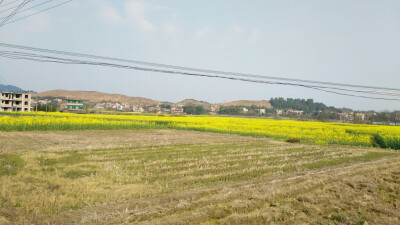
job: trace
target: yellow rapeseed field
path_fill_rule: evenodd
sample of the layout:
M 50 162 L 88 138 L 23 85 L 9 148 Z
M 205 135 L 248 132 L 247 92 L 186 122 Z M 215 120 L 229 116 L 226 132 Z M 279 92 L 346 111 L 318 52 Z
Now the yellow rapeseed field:
M 58 130 L 75 130 L 98 129 L 142 129 L 161 128 L 195 130 L 255 136 L 268 137 L 274 138 L 280 140 L 284 140 L 288 138 L 299 138 L 301 142 L 322 145 L 335 144 L 339 144 L 359 146 L 374 146 L 373 138 L 377 136 L 387 143 L 387 147 L 398 148 L 400 137 L 400 127 L 392 126 L 370 125 L 362 125 L 338 123 L 331 123 L 304 121 L 261 119 L 251 118 L 217 117 L 172 116 L 122 115 L 75 114 L 67 113 L 40 113 L 36 117 L 34 113 L 29 113 L 25 114 L 10 114 L 0 117 L 0 131 Z

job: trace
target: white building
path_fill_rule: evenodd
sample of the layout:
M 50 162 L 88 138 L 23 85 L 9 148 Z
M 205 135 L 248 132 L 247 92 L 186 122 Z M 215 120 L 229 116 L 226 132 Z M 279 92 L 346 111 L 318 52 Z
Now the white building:
M 0 111 L 4 111 L 9 112 L 13 111 L 16 112 L 30 112 L 31 108 L 31 94 L 27 93 L 15 92 L 4 92 L 0 93 Z
M 260 109 L 258 110 L 260 114 L 265 114 L 266 113 L 266 109 Z
M 140 112 L 140 113 L 144 112 L 144 108 L 138 105 L 134 105 L 132 108 L 132 111 L 135 112 Z

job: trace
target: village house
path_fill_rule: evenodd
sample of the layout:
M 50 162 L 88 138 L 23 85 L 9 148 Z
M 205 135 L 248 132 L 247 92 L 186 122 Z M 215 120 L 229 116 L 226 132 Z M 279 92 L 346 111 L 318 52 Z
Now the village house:
M 354 115 L 353 117 L 354 113 L 352 112 L 344 112 L 342 113 L 338 113 L 339 117 L 340 120 L 345 121 L 353 121 L 354 119 Z
M 85 108 L 84 107 L 83 103 L 84 104 L 83 100 L 65 99 L 63 99 L 60 105 L 60 110 L 61 112 L 66 111 L 81 111 Z
M 172 106 L 171 109 L 171 113 L 174 114 L 178 114 L 176 115 L 183 114 L 184 112 L 183 105 L 174 105 L 176 106 Z
M 161 113 L 161 109 L 159 105 L 155 105 L 157 106 L 150 106 L 147 108 L 147 112 L 151 113 L 155 113 L 159 114 Z
M 171 114 L 171 109 L 163 108 L 161 108 L 161 113 L 164 114 Z
M 376 113 L 374 112 L 366 112 L 365 115 L 365 120 L 368 120 L 372 117 L 376 115 Z
M 257 111 L 261 114 L 266 114 L 266 109 L 258 109 Z
M 400 121 L 400 113 L 396 113 L 394 117 L 394 119 L 397 123 L 398 122 Z
M 212 115 L 215 115 L 219 112 L 220 106 L 211 106 L 210 110 L 210 114 Z
M 355 113 L 354 116 L 354 120 L 357 121 L 364 121 L 365 119 L 365 114 L 363 113 Z
M 293 113 L 298 115 L 302 115 L 303 113 L 303 111 L 295 110 L 293 110 Z
M 294 110 L 293 109 L 290 109 L 286 110 L 285 116 L 286 115 L 288 115 L 294 113 Z
M 276 110 L 276 113 L 278 116 L 282 116 L 283 114 L 283 110 Z
M 38 104 L 47 105 L 45 104 L 50 104 L 51 102 L 51 100 L 47 99 L 43 99 L 45 100 L 38 100 Z
M 94 108 L 97 109 L 104 109 L 105 107 L 105 103 L 97 103 Z
M 247 113 L 249 110 L 246 108 L 244 108 L 242 109 L 244 113 Z
M 144 108 L 138 105 L 134 105 L 132 108 L 132 112 L 144 113 L 142 112 L 144 112 Z
M 0 92 L 0 111 L 7 111 L 26 112 L 30 112 L 31 110 L 31 94 L 27 93 L 6 92 L 2 92 L 1 94 Z

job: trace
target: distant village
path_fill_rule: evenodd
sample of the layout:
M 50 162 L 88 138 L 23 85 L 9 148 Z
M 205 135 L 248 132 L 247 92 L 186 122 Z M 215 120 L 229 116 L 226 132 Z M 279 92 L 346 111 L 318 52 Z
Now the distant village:
M 400 125 L 400 112 L 378 112 L 370 111 L 364 112 L 358 111 L 354 111 L 350 109 L 339 109 L 331 107 L 327 107 L 322 109 L 308 110 L 301 110 L 289 108 L 281 108 L 274 106 L 258 106 L 254 105 L 248 106 L 217 104 L 210 104 L 193 100 L 194 103 L 184 104 L 163 103 L 148 105 L 132 105 L 126 102 L 117 102 L 105 101 L 93 103 L 79 100 L 79 103 L 70 100 L 68 104 L 64 98 L 44 98 L 39 100 L 31 99 L 32 106 L 39 105 L 42 111 L 44 106 L 49 105 L 53 105 L 56 111 L 82 111 L 86 113 L 104 113 L 121 112 L 146 113 L 180 115 L 233 115 L 263 117 L 283 117 L 307 120 L 313 119 L 323 121 L 335 121 L 361 123 L 390 124 L 395 125 Z
M 179 103 L 174 103 L 151 101 L 151 104 L 132 104 L 127 102 L 105 101 L 95 102 L 76 99 L 53 97 L 32 97 L 30 92 L 5 92 L 1 92 L 0 111 L 7 112 L 11 111 L 18 112 L 43 111 L 50 112 L 58 111 L 63 112 L 90 113 L 116 113 L 120 112 L 161 114 L 182 115 L 228 115 L 262 117 L 272 117 L 276 119 L 283 118 L 292 118 L 300 120 L 312 120 L 338 122 L 381 124 L 400 125 L 400 112 L 354 111 L 350 109 L 329 107 L 321 103 L 317 103 L 310 99 L 292 99 L 274 98 L 267 101 L 238 101 L 221 104 L 212 104 L 205 102 L 188 99 Z

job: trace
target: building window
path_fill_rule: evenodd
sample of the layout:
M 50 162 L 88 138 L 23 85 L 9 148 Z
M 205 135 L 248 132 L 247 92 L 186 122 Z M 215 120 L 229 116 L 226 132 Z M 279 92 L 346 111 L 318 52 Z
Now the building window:
M 27 100 L 25 103 L 26 107 L 28 104 Z
M 25 98 L 29 98 L 28 95 L 25 95 Z

